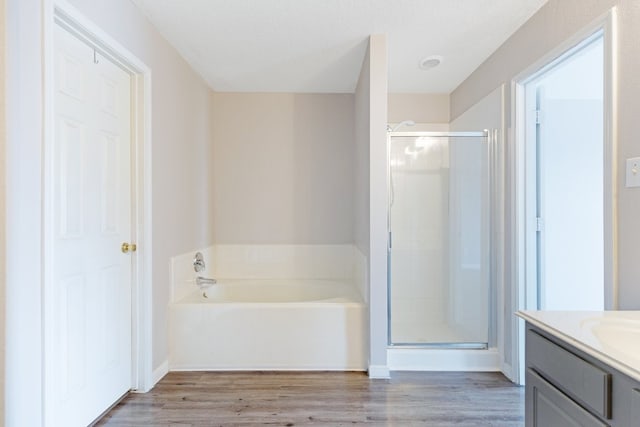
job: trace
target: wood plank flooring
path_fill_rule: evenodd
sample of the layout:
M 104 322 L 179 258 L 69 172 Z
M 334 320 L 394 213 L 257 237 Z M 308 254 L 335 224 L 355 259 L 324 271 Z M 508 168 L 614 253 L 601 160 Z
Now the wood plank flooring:
M 262 425 L 285 426 L 342 426 L 364 424 L 374 426 L 494 426 L 515 427 L 524 425 L 524 389 L 512 384 L 499 373 L 468 373 L 394 372 L 390 380 L 369 380 L 365 373 L 345 372 L 172 372 L 162 379 L 151 392 L 144 394 L 130 394 L 99 421 L 97 426 L 169 426 L 176 427 L 199 426 L 241 426 Z

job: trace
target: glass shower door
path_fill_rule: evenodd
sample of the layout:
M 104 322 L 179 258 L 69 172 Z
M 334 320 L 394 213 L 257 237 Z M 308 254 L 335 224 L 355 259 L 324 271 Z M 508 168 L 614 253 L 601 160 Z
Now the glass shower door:
M 489 169 L 487 136 L 483 133 L 393 133 L 389 140 L 389 225 L 391 234 L 389 254 L 389 289 L 390 345 L 423 345 L 485 348 L 488 342 L 490 277 L 489 212 Z

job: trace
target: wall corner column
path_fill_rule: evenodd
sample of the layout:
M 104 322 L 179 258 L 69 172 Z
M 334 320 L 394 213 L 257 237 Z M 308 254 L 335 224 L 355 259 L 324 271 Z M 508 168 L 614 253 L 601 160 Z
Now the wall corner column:
M 369 242 L 370 252 L 369 265 L 370 297 L 369 302 L 370 344 L 369 374 L 370 378 L 389 378 L 389 370 L 387 362 L 388 328 L 387 303 L 387 239 L 388 235 L 387 224 L 387 136 L 386 127 L 387 121 L 388 73 L 387 38 L 386 34 L 370 35 L 369 48 L 370 72 L 370 182 L 370 225 Z

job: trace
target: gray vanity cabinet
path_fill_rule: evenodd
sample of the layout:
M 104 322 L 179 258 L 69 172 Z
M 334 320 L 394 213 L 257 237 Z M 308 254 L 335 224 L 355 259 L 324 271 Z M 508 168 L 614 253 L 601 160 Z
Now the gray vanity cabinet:
M 561 392 L 551 384 L 538 375 L 533 370 L 529 369 L 526 375 L 527 389 L 527 393 L 531 395 L 531 399 L 527 398 L 527 426 L 570 427 L 602 427 L 607 425 Z
M 635 388 L 632 399 L 631 415 L 631 419 L 634 420 L 638 421 L 638 422 L 640 426 L 640 388 L 636 389 Z
M 526 405 L 525 409 L 526 427 L 640 427 L 640 383 L 635 381 L 599 360 L 575 348 L 558 338 L 527 323 L 526 340 Z

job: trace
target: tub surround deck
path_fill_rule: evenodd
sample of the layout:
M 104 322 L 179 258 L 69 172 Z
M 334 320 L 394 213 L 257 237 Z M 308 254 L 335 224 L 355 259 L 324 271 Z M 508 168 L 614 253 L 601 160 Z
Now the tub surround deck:
M 636 381 L 640 381 L 640 311 L 518 311 L 518 316 L 536 327 L 565 341 L 580 350 L 620 371 Z
M 353 283 L 366 302 L 368 298 L 365 283 L 367 265 L 363 254 L 353 245 L 288 245 L 284 244 L 234 245 L 214 245 L 175 256 L 171 261 L 172 279 L 172 302 L 176 302 L 192 292 L 195 287 L 195 275 L 192 262 L 195 252 L 200 251 L 204 256 L 207 268 L 199 274 L 219 280 L 225 279 L 238 280 L 256 279 L 261 280 L 290 280 L 294 279 L 317 280 L 335 280 Z
M 245 279 L 222 279 L 216 284 L 203 291 L 197 291 L 186 296 L 175 303 L 180 304 L 248 304 L 291 303 L 326 303 L 363 304 L 362 298 L 354 286 L 348 282 L 332 280 L 311 280 L 273 279 L 267 280 Z

